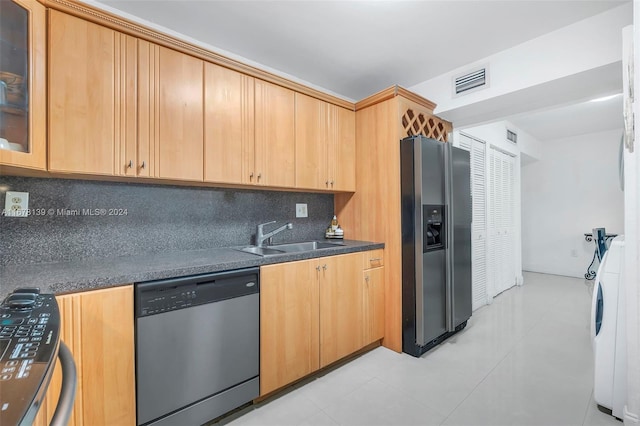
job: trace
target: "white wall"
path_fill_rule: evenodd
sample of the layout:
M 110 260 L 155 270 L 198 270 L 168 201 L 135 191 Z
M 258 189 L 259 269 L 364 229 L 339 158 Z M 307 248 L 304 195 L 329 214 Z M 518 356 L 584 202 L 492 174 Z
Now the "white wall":
M 520 151 L 518 146 L 506 140 L 506 133 L 507 123 L 504 121 L 497 122 L 470 127 L 458 128 L 454 132 L 454 140 L 457 132 L 462 132 L 479 139 L 485 141 L 488 145 L 492 145 L 515 156 L 519 155 Z
M 629 2 L 621 6 L 541 36 L 511 48 L 456 69 L 442 75 L 410 87 L 409 89 L 435 102 L 438 106 L 435 112 L 439 114 L 488 99 L 514 92 L 613 63 L 621 60 L 621 28 L 632 23 L 632 7 Z M 490 87 L 462 96 L 454 97 L 452 91 L 452 81 L 454 77 L 488 64 L 489 68 Z
M 532 159 L 540 159 L 544 150 L 544 146 L 535 138 L 510 122 L 505 120 L 486 124 L 469 127 L 459 127 L 454 130 L 454 144 L 456 141 L 457 135 L 462 132 L 480 139 L 516 156 L 523 154 L 527 154 Z M 516 132 L 518 136 L 518 144 L 514 144 L 506 139 L 506 129 Z
M 605 227 L 608 233 L 623 233 L 624 195 L 619 186 L 618 162 L 619 146 L 622 129 L 548 141 L 544 143 L 545 150 L 541 160 L 523 166 L 521 170 L 522 194 L 522 261 L 524 270 L 576 277 L 583 277 L 593 255 L 595 244 L 586 242 L 583 235 L 596 227 Z
M 507 122 L 507 125 L 509 129 L 516 132 L 518 136 L 518 144 L 520 151 L 521 156 L 526 155 L 530 161 L 534 160 L 538 160 L 543 157 L 544 149 L 544 144 L 534 137 L 511 123 Z

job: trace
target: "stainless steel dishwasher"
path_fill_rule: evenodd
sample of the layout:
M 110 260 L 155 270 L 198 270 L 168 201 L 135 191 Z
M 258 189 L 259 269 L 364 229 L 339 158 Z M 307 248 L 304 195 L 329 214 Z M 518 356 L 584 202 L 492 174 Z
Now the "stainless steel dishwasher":
M 240 270 L 140 283 L 135 285 L 137 425 L 201 425 L 259 396 L 259 268 L 249 268 Z

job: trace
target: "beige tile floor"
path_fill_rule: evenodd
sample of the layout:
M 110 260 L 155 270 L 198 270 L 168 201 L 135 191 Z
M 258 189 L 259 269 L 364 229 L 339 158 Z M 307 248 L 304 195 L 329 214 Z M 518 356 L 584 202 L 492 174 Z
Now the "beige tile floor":
M 418 359 L 382 348 L 377 348 L 321 376 L 303 382 L 277 397 L 239 411 L 218 422 L 235 426 L 262 425 L 611 425 L 622 426 L 621 422 L 597 410 L 593 397 L 593 357 L 589 334 L 590 300 L 593 283 L 580 279 L 525 272 L 525 285 L 508 290 L 494 299 L 493 303 L 474 312 L 465 330 Z

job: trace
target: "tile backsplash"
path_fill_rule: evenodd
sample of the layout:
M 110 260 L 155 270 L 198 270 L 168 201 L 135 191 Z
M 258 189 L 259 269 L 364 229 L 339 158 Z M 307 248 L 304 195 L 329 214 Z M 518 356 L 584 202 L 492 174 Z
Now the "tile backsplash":
M 28 192 L 31 215 L 25 218 L 0 216 L 0 265 L 64 261 L 96 257 L 123 256 L 164 251 L 214 248 L 255 243 L 256 224 L 276 220 L 274 227 L 291 221 L 294 229 L 285 231 L 274 237 L 274 242 L 321 239 L 333 215 L 333 194 L 298 193 L 155 185 L 149 184 L 11 177 L 0 177 L 0 201 L 4 209 L 5 191 Z M 295 203 L 307 203 L 310 217 L 295 219 Z

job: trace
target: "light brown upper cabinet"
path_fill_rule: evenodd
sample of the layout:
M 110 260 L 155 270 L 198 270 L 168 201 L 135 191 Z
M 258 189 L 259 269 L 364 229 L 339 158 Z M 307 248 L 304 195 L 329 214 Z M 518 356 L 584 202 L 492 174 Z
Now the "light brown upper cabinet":
M 246 184 L 256 183 L 257 179 L 252 179 L 251 172 L 255 177 L 254 164 L 254 147 L 255 139 L 254 116 L 254 78 L 226 68 L 210 63 L 205 63 L 205 101 L 204 136 L 205 140 L 204 155 L 204 180 L 210 182 Z
M 280 87 L 210 63 L 205 63 L 205 147 L 204 151 L 205 163 L 205 181 L 279 187 L 295 187 L 294 165 L 294 91 Z
M 203 61 L 60 12 L 51 10 L 49 26 L 49 171 L 58 172 L 149 177 L 203 181 Z
M 159 46 L 159 54 L 157 74 L 158 94 L 157 120 L 158 138 L 157 153 L 158 161 L 156 172 L 159 178 L 203 181 L 204 125 L 204 103 L 203 99 L 204 77 L 204 62 L 191 56 Z
M 159 46 L 143 40 L 138 40 L 137 85 L 137 137 L 135 143 L 127 144 L 124 151 L 124 156 L 121 163 L 127 176 L 149 177 L 157 177 L 156 167 L 158 160 L 156 156 L 159 130 L 157 126 L 159 122 L 157 118 L 159 103 L 158 75 Z
M 296 185 L 301 188 L 324 189 L 329 189 L 329 184 L 326 158 L 327 154 L 327 118 L 328 104 L 324 102 L 297 92 L 295 96 L 296 106 L 295 136 L 296 144 Z
M 136 96 L 135 89 L 136 40 L 131 37 L 92 23 L 51 9 L 49 16 L 49 171 L 108 175 L 119 174 L 121 146 L 135 143 L 136 129 Z
M 354 192 L 356 189 L 356 176 L 355 163 L 356 159 L 355 128 L 355 112 L 347 109 L 329 104 L 329 146 L 328 165 L 331 189 L 339 191 L 349 191 Z
M 149 176 L 145 152 L 138 154 L 137 133 L 138 129 L 137 114 L 137 92 L 138 42 L 136 38 L 116 33 L 116 43 L 117 57 L 121 58 L 118 64 L 119 68 L 118 74 L 120 80 L 115 83 L 118 91 L 117 99 L 121 104 L 116 117 L 116 128 L 119 133 L 116 137 L 115 144 L 115 174 L 130 176 Z M 144 160 L 139 161 L 140 157 Z
M 296 134 L 296 186 L 300 188 L 329 190 L 330 191 L 355 191 L 355 116 L 354 112 L 296 92 L 296 120 L 295 124 Z
M 8 0 L 0 2 L 0 57 L 0 87 L 2 95 L 0 99 L 0 165 L 80 175 L 141 177 L 287 189 L 306 189 L 339 192 L 355 192 L 355 115 L 349 103 L 259 70 L 250 70 L 195 47 L 191 48 L 178 40 L 107 14 L 88 5 L 32 0 Z
M 204 122 L 203 118 L 204 106 L 203 96 L 204 76 L 204 62 L 191 56 L 138 39 L 137 100 L 137 142 L 127 146 L 127 155 L 122 157 L 127 175 L 182 180 L 203 181 Z
M 255 137 L 254 156 L 249 155 L 249 165 L 253 156 L 253 167 L 249 168 L 249 177 L 250 183 L 275 187 L 287 187 L 291 188 L 295 186 L 295 146 L 294 139 L 295 135 L 294 122 L 295 106 L 294 91 L 257 79 L 255 79 Z
M 35 0 L 12 0 L 0 2 L 0 58 L 0 83 L 4 97 L 0 101 L 0 137 L 3 141 L 0 145 L 0 164 L 46 170 L 46 11 L 44 6 Z

